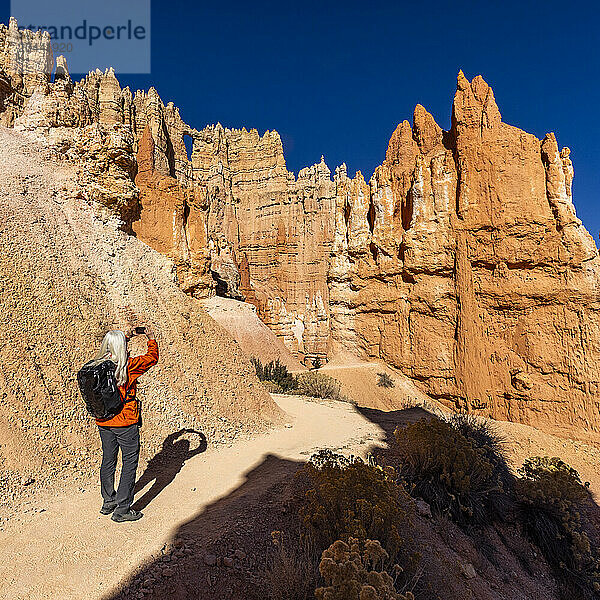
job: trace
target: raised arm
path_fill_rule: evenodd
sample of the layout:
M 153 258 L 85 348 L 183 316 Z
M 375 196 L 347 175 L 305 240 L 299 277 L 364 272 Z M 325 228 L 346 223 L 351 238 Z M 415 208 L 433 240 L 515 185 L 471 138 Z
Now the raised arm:
M 143 355 L 131 358 L 129 365 L 129 371 L 130 377 L 138 376 L 144 373 L 158 362 L 159 356 L 158 346 L 153 333 L 149 327 L 146 327 L 147 345 L 147 353 Z

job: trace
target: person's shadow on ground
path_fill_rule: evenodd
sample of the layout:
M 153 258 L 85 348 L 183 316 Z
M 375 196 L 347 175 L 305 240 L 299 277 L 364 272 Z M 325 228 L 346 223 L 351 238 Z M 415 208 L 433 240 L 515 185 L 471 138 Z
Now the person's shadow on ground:
M 161 450 L 149 461 L 145 470 L 135 486 L 134 493 L 138 493 L 149 483 L 154 480 L 153 484 L 149 490 L 132 505 L 135 510 L 142 510 L 160 494 L 175 478 L 187 460 L 207 450 L 207 439 L 202 433 L 192 429 L 182 429 L 171 434 L 164 440 Z M 199 435 L 199 445 L 194 450 L 190 450 L 190 441 L 186 439 L 177 439 L 187 432 Z

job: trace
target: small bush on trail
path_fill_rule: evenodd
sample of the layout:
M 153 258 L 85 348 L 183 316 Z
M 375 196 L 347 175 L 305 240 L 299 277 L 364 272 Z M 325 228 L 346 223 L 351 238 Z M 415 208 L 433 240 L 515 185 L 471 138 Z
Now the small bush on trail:
M 409 592 L 405 595 L 396 592 L 394 585 L 395 581 L 389 573 L 385 571 L 383 565 L 388 562 L 389 557 L 387 553 L 382 547 L 379 541 L 367 539 L 362 542 L 355 538 L 350 537 L 347 543 L 342 540 L 337 540 L 323 552 L 319 568 L 326 585 L 315 590 L 314 594 L 317 600 L 414 600 L 414 596 Z M 402 570 L 396 565 L 395 576 Z
M 322 373 L 315 372 L 301 373 L 297 378 L 297 382 L 298 392 L 303 395 L 318 398 L 324 399 L 341 400 L 340 392 L 341 386 L 339 381 Z
M 312 368 L 316 370 L 317 370 L 321 368 L 322 364 L 321 358 L 318 356 L 312 360 Z
M 279 390 L 284 393 L 297 388 L 297 383 L 296 378 L 288 371 L 287 367 L 278 360 L 268 362 L 264 366 L 258 358 L 252 356 L 251 361 L 255 368 L 256 374 L 260 381 L 267 381 L 277 384 Z
M 559 578 L 569 590 L 568 594 L 577 593 L 578 598 L 589 599 L 596 598 L 600 590 L 600 567 L 598 549 L 591 546 L 589 538 L 583 530 L 580 518 L 580 510 L 590 497 L 587 485 L 582 484 L 578 472 L 558 458 L 542 457 L 534 457 L 526 460 L 519 472 L 522 478 L 516 484 L 517 495 L 520 503 L 523 528 L 528 537 L 538 546 L 548 562 L 555 570 Z
M 393 380 L 390 375 L 384 372 L 383 372 L 376 374 L 378 375 L 378 379 L 377 386 L 387 388 L 391 388 L 395 387 L 394 381 Z
M 315 455 L 298 473 L 298 477 L 303 481 L 305 490 L 299 510 L 300 519 L 317 548 L 322 550 L 337 540 L 348 540 L 350 536 L 361 540 L 378 539 L 394 561 L 402 542 L 398 527 L 409 520 L 405 508 L 411 501 L 402 487 L 395 483 L 395 472 L 366 464 L 360 459 L 349 459 L 326 450 Z
M 493 463 L 486 457 L 486 452 L 471 441 L 449 423 L 438 419 L 430 419 L 417 422 L 396 430 L 394 450 L 399 466 L 401 477 L 406 481 L 410 494 L 423 499 L 430 504 L 435 511 L 446 515 L 461 525 L 482 525 L 488 522 L 493 512 L 490 505 L 490 493 L 502 491 L 502 483 Z

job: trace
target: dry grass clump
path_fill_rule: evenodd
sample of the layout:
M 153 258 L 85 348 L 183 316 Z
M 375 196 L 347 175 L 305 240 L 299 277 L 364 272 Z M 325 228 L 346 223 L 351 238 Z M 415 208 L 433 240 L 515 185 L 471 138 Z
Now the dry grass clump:
M 377 385 L 380 387 L 391 388 L 395 387 L 394 381 L 389 374 L 384 372 L 379 372 L 381 373 L 377 373 L 378 379 Z
M 275 531 L 271 533 L 275 551 L 271 557 L 265 576 L 271 600 L 313 600 L 319 574 L 318 569 L 318 555 L 309 540 L 300 541 L 294 537 L 291 542 L 281 531 Z
M 518 480 L 516 490 L 521 509 L 523 528 L 528 537 L 538 546 L 548 562 L 555 570 L 558 576 L 571 595 L 584 599 L 597 598 L 600 591 L 600 563 L 597 549 L 591 546 L 590 541 L 581 524 L 580 511 L 591 496 L 586 486 L 582 483 L 577 471 L 558 458 L 542 457 L 535 457 L 527 459 L 519 471 L 521 478 Z
M 315 590 L 315 596 L 317 600 L 414 600 L 414 596 L 409 591 L 406 595 L 396 592 L 394 585 L 395 581 L 384 569 L 383 565 L 388 561 L 389 556 L 378 541 L 367 539 L 362 542 L 355 538 L 350 537 L 347 543 L 341 540 L 337 540 L 323 552 L 319 568 L 326 585 Z
M 322 373 L 314 372 L 303 373 L 297 376 L 297 392 L 303 395 L 321 399 L 342 400 L 340 392 L 341 386 L 340 382 L 333 378 Z
M 399 466 L 400 474 L 406 483 L 409 493 L 428 502 L 435 511 L 462 525 L 481 525 L 488 522 L 493 514 L 490 494 L 503 492 L 502 469 L 497 466 L 503 461 L 494 454 L 494 445 L 485 446 L 484 439 L 477 444 L 458 429 L 462 428 L 469 437 L 482 434 L 463 421 L 456 428 L 450 423 L 435 418 L 416 422 L 396 431 L 394 450 Z

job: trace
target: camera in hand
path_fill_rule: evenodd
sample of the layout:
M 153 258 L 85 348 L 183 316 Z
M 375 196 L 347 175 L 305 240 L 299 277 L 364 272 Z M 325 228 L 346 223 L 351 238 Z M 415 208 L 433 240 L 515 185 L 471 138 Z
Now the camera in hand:
M 141 326 L 142 327 L 135 327 L 134 330 L 135 334 L 144 334 L 146 331 L 145 327 Z

